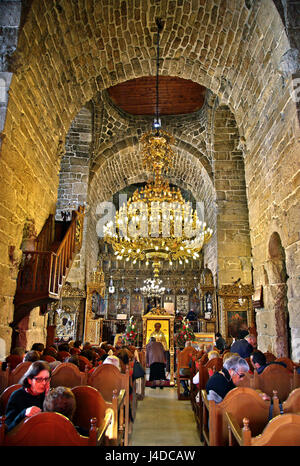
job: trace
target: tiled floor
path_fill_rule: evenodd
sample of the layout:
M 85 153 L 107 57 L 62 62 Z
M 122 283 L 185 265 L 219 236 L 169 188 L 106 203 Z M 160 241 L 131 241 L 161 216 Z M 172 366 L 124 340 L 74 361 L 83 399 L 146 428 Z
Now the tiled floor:
M 145 387 L 145 398 L 141 401 L 139 401 L 130 444 L 133 446 L 201 446 L 194 416 L 190 401 L 178 401 L 176 388 L 153 389 Z

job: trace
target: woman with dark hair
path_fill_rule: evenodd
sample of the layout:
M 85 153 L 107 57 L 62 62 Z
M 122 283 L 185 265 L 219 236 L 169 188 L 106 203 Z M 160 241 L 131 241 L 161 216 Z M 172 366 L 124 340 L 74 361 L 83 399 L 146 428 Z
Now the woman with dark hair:
M 42 411 L 44 399 L 50 388 L 50 367 L 48 363 L 39 359 L 38 361 L 33 362 L 20 381 L 22 387 L 12 393 L 9 399 L 6 410 L 6 417 L 5 422 L 9 431 L 14 428 L 17 424 L 25 418 L 30 417 Z

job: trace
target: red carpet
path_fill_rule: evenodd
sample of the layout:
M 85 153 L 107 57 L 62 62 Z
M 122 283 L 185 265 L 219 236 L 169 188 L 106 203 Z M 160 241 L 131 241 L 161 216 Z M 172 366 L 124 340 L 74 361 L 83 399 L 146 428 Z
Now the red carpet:
M 168 387 L 170 386 L 170 382 L 169 380 L 165 380 L 163 385 L 164 387 Z M 152 383 L 148 381 L 146 381 L 146 387 L 151 387 L 152 385 Z

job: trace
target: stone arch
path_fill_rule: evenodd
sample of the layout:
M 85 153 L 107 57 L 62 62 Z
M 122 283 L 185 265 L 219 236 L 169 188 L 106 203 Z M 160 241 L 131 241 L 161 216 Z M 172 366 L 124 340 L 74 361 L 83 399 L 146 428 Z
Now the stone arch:
M 285 251 L 282 245 L 280 236 L 277 232 L 273 232 L 269 239 L 268 248 L 268 260 L 266 264 L 266 268 L 268 273 L 268 283 L 270 302 L 269 307 L 274 310 L 275 328 L 275 349 L 277 357 L 291 357 L 291 341 L 289 329 L 288 298 L 287 300 L 287 279 Z
M 112 199 L 112 195 L 129 185 L 140 182 L 145 182 L 149 180 L 150 174 L 143 166 L 141 156 L 141 152 L 139 144 L 134 144 L 135 140 L 131 138 L 126 143 L 121 141 L 116 147 L 111 148 L 110 152 L 110 156 L 103 159 L 101 164 L 95 173 L 90 184 L 89 191 L 89 225 L 88 229 L 89 241 L 96 245 L 96 238 L 92 239 L 96 232 L 97 218 L 97 204 Z M 215 211 L 215 195 L 213 183 L 207 172 L 201 163 L 199 157 L 196 157 L 194 153 L 189 153 L 175 147 L 177 154 L 173 167 L 168 169 L 165 174 L 170 183 L 175 184 L 179 187 L 190 191 L 194 197 L 196 201 L 204 201 L 206 217 L 208 225 L 215 231 L 216 220 Z M 214 269 L 216 268 L 215 259 L 211 253 Z M 96 256 L 91 260 L 94 265 Z

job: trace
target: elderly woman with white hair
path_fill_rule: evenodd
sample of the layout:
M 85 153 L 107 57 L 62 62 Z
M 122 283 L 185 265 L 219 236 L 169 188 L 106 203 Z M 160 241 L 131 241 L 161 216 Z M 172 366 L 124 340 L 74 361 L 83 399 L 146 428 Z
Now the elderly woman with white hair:
M 221 402 L 229 391 L 238 386 L 239 382 L 246 374 L 249 370 L 249 366 L 246 360 L 238 356 L 233 356 L 224 361 L 223 367 L 221 371 L 217 372 L 210 377 L 206 385 L 206 391 L 208 395 L 208 399 L 213 399 L 217 402 Z
M 120 359 L 116 356 L 114 356 L 112 350 L 110 350 L 107 357 L 105 359 L 103 363 L 104 364 L 111 364 L 118 368 L 120 370 L 121 370 Z

